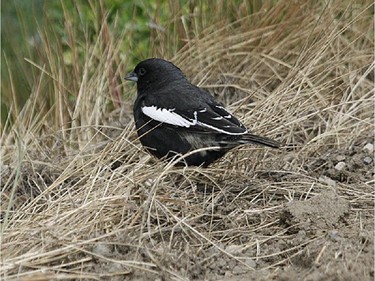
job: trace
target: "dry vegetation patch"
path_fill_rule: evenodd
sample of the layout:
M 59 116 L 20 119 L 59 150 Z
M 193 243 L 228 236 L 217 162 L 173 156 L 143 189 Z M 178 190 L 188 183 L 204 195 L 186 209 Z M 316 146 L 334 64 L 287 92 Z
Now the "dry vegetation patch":
M 374 277 L 373 187 L 374 75 L 372 1 L 356 4 L 346 1 L 331 1 L 327 5 L 281 1 L 251 16 L 240 16 L 233 23 L 218 22 L 199 32 L 186 29 L 186 44 L 172 59 L 194 82 L 211 91 L 233 111 L 252 131 L 284 142 L 287 146 L 279 151 L 247 146 L 232 151 L 222 160 L 207 168 L 174 167 L 172 163 L 160 163 L 147 154 L 137 141 L 128 104 L 110 113 L 104 110 L 112 84 L 107 80 L 110 66 L 119 60 L 119 43 L 114 39 L 104 51 L 108 59 L 95 66 L 96 48 L 89 49 L 79 86 L 76 103 L 67 107 L 62 93 L 70 87 L 57 70 L 42 74 L 53 78 L 58 102 L 45 116 L 38 116 L 38 106 L 44 106 L 36 85 L 28 103 L 12 126 L 4 129 L 2 135 L 1 192 L 2 228 L 1 275 L 10 280 L 88 279 L 107 280 L 370 280 Z M 124 66 L 120 63 L 114 74 L 124 77 Z M 126 92 L 135 90 L 126 84 L 121 87 Z

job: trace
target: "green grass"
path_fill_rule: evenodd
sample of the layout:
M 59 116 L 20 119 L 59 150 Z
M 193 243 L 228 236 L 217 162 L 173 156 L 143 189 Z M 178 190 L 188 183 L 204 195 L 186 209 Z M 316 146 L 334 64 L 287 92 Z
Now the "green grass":
M 214 23 L 223 20 L 229 22 L 234 21 L 239 14 L 255 14 L 261 7 L 261 1 L 254 1 L 251 5 L 241 1 L 222 1 L 221 6 L 215 1 L 131 1 L 65 1 L 45 1 L 41 0 L 23 1 L 11 0 L 7 5 L 3 5 L 2 16 L 2 38 L 6 38 L 2 43 L 1 90 L 2 94 L 1 105 L 2 111 L 1 122 L 4 127 L 6 120 L 13 121 L 24 106 L 30 95 L 41 76 L 40 68 L 44 68 L 50 75 L 52 71 L 60 71 L 64 78 L 72 83 L 66 85 L 72 93 L 76 92 L 78 86 L 74 84 L 76 77 L 82 76 L 82 67 L 89 48 L 95 46 L 100 39 L 102 44 L 110 44 L 109 40 L 117 40 L 122 62 L 129 61 L 129 65 L 133 65 L 140 60 L 152 56 L 171 57 L 186 44 L 187 38 L 193 36 Z M 51 87 L 51 82 L 47 81 L 41 81 L 40 94 L 46 96 L 47 109 L 57 102 L 52 93 L 55 89 Z M 96 59 L 100 59 L 104 46 L 100 47 L 95 53 Z M 69 94 L 69 100 L 75 102 L 74 94 Z M 119 75 L 117 83 L 122 83 Z M 110 28 L 110 34 L 105 29 Z M 30 61 L 34 62 L 39 68 L 34 65 Z M 203 15 L 211 13 L 208 17 Z

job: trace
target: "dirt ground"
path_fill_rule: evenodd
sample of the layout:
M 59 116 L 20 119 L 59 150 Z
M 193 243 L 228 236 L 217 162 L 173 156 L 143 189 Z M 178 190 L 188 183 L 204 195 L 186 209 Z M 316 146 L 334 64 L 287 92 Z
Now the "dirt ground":
M 317 181 L 325 185 L 314 190 L 315 195 L 285 204 L 278 208 L 276 213 L 272 211 L 272 216 L 278 215 L 277 225 L 284 230 L 276 237 L 272 237 L 272 229 L 261 229 L 258 238 L 269 236 L 269 241 L 262 244 L 260 248 L 243 245 L 243 241 L 250 239 L 245 235 L 236 237 L 232 244 L 212 246 L 202 251 L 199 257 L 189 257 L 187 272 L 182 271 L 189 276 L 189 280 L 224 280 L 234 281 L 257 280 L 304 280 L 308 281 L 343 280 L 374 280 L 374 239 L 373 202 L 369 201 L 367 207 L 350 200 L 351 192 L 373 192 L 364 186 L 356 186 L 355 190 L 351 190 L 351 185 L 355 186 L 358 179 L 366 181 L 372 181 L 374 175 L 373 156 L 373 137 L 368 137 L 357 141 L 349 151 L 329 151 L 306 164 L 306 168 L 316 177 Z M 242 205 L 218 207 L 217 216 L 225 220 L 225 214 L 248 209 L 251 205 L 243 199 Z M 164 280 L 163 276 L 156 279 L 154 274 L 147 274 L 136 271 L 125 280 Z M 266 174 L 262 177 L 267 180 L 278 181 L 286 181 L 292 175 Z M 268 214 L 259 215 L 255 210 L 248 220 L 258 221 Z M 114 249 L 105 248 L 100 250 L 111 256 L 119 254 Z M 111 265 L 100 263 L 99 267 L 103 267 L 103 272 L 112 271 Z M 161 267 L 168 268 L 169 263 L 176 263 L 167 259 Z M 158 251 L 163 252 L 161 244 Z M 231 200 L 229 193 L 227 200 Z M 257 255 L 261 257 L 252 258 Z
M 280 169 L 267 170 L 268 160 L 248 179 L 234 178 L 220 189 L 206 182 L 200 183 L 198 178 L 185 183 L 178 174 L 174 178 L 176 186 L 155 191 L 155 198 L 164 205 L 154 204 L 148 211 L 148 217 L 141 228 L 124 230 L 123 215 L 112 217 L 107 229 L 91 229 L 86 233 L 75 233 L 66 224 L 61 233 L 68 231 L 70 235 L 60 234 L 57 220 L 42 218 L 43 223 L 33 222 L 31 228 L 36 227 L 34 232 L 25 234 L 28 239 L 43 234 L 42 242 L 49 239 L 61 242 L 46 251 L 50 254 L 70 245 L 69 237 L 85 241 L 82 245 L 62 251 L 69 254 L 56 253 L 57 264 L 53 260 L 33 259 L 32 263 L 20 266 L 18 262 L 4 264 L 3 270 L 26 272 L 40 267 L 44 262 L 50 266 L 43 272 L 29 273 L 17 280 L 56 280 L 60 278 L 79 280 L 224 280 L 234 281 L 255 280 L 304 280 L 308 281 L 335 280 L 374 280 L 374 211 L 373 190 L 361 182 L 372 182 L 374 174 L 373 139 L 370 133 L 352 143 L 349 150 L 331 150 L 318 154 L 304 162 L 303 173 L 296 173 L 285 168 L 289 160 L 288 152 L 271 152 L 277 157 L 283 157 L 279 164 Z M 144 203 L 148 195 L 138 189 L 137 200 L 130 200 L 125 207 L 121 196 L 110 203 L 97 203 L 97 211 L 106 214 L 105 208 L 119 210 L 126 208 L 134 220 L 139 219 L 135 212 L 145 207 Z M 24 191 L 18 194 L 17 204 L 21 205 L 41 193 L 31 184 L 37 180 L 28 174 L 31 170 L 25 169 L 22 176 L 24 180 Z M 59 176 L 44 168 L 38 172 L 43 174 L 44 182 L 53 182 Z M 86 274 L 75 276 L 70 273 L 75 272 L 80 260 Z M 217 167 L 230 165 L 235 153 L 218 163 Z M 88 217 L 96 212 L 91 207 L 82 209 L 82 218 Z M 57 274 L 50 268 L 63 266 L 70 275 Z M 56 229 L 45 230 L 45 224 L 52 223 Z M 74 191 L 75 181 L 65 184 Z M 2 183 L 7 181 L 7 175 L 3 173 Z M 221 242 L 213 242 L 216 236 Z M 134 264 L 124 261 L 134 260 Z
M 355 192 L 361 192 L 362 187 L 357 185 L 355 191 L 350 188 L 351 184 L 355 185 L 356 180 L 372 181 L 374 176 L 373 155 L 373 138 L 369 137 L 357 141 L 349 151 L 329 151 L 306 164 L 306 168 L 310 170 L 317 180 L 325 185 L 307 200 L 305 198 L 285 204 L 277 211 L 279 227 L 285 230 L 282 234 L 277 237 L 272 237 L 272 232 L 262 229 L 259 238 L 264 235 L 272 238 L 258 249 L 251 248 L 235 242 L 220 249 L 213 246 L 203 251 L 199 258 L 190 257 L 190 267 L 187 272 L 191 280 L 223 280 L 234 281 L 257 280 L 304 280 L 308 281 L 343 280 L 374 280 L 374 239 L 373 202 L 369 201 L 367 207 L 350 200 L 350 193 Z M 129 276 L 128 280 L 161 280 L 150 274 L 147 279 L 143 271 L 137 279 L 137 274 Z M 291 175 L 264 175 L 264 179 L 284 181 Z M 222 206 L 219 211 L 222 216 L 237 211 L 232 207 Z M 254 212 L 254 217 L 248 219 L 256 221 L 263 219 Z M 245 210 L 249 208 L 248 202 L 243 202 L 241 209 Z M 236 237 L 238 241 L 249 239 L 246 237 Z M 363 186 L 364 193 L 372 191 Z M 340 169 L 340 163 L 345 163 L 344 169 Z M 260 253 L 261 258 L 251 258 Z M 166 261 L 163 267 L 167 267 L 170 261 Z M 222 249 L 226 250 L 224 255 Z
M 64 223 L 43 214 L 45 206 L 35 213 L 41 213 L 40 222 L 37 216 L 31 222 L 29 231 L 22 230 L 27 248 L 31 247 L 29 238 L 38 250 L 47 241 L 53 241 L 53 246 L 46 244 L 47 257 L 32 258 L 27 262 L 17 260 L 3 264 L 3 271 L 25 273 L 16 278 L 4 278 L 8 280 L 56 280 L 60 278 L 79 280 L 224 280 L 234 281 L 255 280 L 303 280 L 307 281 L 344 280 L 374 280 L 374 205 L 372 184 L 374 173 L 374 142 L 371 131 L 367 136 L 357 138 L 347 150 L 329 149 L 305 160 L 300 172 L 288 168 L 290 159 L 295 159 L 295 150 L 270 151 L 270 156 L 265 155 L 263 163 L 255 163 L 248 177 L 244 174 L 220 181 L 220 175 L 215 175 L 212 184 L 201 175 L 194 177 L 189 173 L 189 181 L 184 180 L 180 172 L 167 176 L 165 184 L 153 191 L 154 204 L 145 204 L 150 196 L 150 179 L 145 181 L 146 185 L 132 188 L 132 199 L 124 203 L 125 194 L 103 200 L 99 197 L 86 205 L 72 198 L 81 211 L 74 214 L 70 206 L 62 217 L 72 216 Z M 42 182 L 52 184 L 62 171 L 51 170 L 45 165 L 34 167 L 26 166 L 22 172 L 23 184 L 16 197 L 16 208 L 28 203 L 44 192 L 36 187 Z M 213 166 L 212 173 L 221 168 L 228 170 L 236 153 L 247 154 L 246 150 L 237 150 Z M 57 195 L 61 196 L 67 191 L 73 193 L 81 179 L 65 181 Z M 76 224 L 82 217 L 86 222 L 78 224 L 88 230 L 77 232 L 69 227 L 70 223 Z M 9 181 L 11 169 L 2 169 L 2 183 Z M 98 222 L 99 229 L 88 220 L 93 215 Z M 155 166 L 155 160 L 146 155 L 148 162 Z M 79 198 L 85 197 L 85 190 L 76 189 L 80 192 Z M 80 245 L 71 248 L 72 238 Z M 64 267 L 60 274 L 56 274 L 55 268 Z M 108 215 L 108 223 L 105 215 L 113 210 L 117 213 Z M 32 246 L 27 252 L 35 253 Z M 47 224 L 54 226 L 46 231 Z M 108 175 L 115 173 L 109 169 Z M 84 270 L 84 274 L 79 274 L 79 270 Z

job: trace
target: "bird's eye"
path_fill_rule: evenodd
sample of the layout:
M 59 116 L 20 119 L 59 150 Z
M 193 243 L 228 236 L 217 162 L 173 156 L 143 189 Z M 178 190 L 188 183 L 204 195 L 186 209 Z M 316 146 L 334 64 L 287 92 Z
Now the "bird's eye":
M 140 68 L 139 70 L 139 74 L 142 76 L 146 74 L 146 70 L 144 68 Z

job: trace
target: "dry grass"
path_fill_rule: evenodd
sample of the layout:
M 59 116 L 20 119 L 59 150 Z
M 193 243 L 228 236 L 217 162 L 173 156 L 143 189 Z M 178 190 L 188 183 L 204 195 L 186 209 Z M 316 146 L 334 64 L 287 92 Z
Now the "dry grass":
M 373 209 L 372 168 L 362 169 L 363 165 L 342 173 L 333 182 L 325 180 L 335 155 L 350 155 L 372 139 L 374 104 L 373 72 L 374 68 L 373 45 L 372 2 L 368 1 L 361 4 L 333 1 L 325 5 L 300 2 L 281 1 L 250 16 L 239 15 L 233 24 L 224 18 L 201 29 L 198 15 L 193 15 L 191 27 L 185 26 L 186 45 L 170 59 L 178 65 L 192 81 L 214 92 L 253 131 L 294 146 L 278 151 L 248 146 L 232 151 L 222 160 L 207 169 L 174 167 L 172 163 L 158 163 L 142 149 L 136 138 L 129 104 L 120 100 L 118 92 L 135 92 L 130 84 L 116 85 L 114 77 L 122 77 L 133 66 L 127 64 L 126 54 L 121 58 L 120 43 L 127 37 L 112 38 L 110 28 L 104 24 L 97 42 L 86 50 L 84 65 L 76 65 L 75 81 L 69 81 L 63 65 L 49 45 L 44 46 L 51 62 L 51 68 L 32 63 L 42 71 L 29 100 L 14 122 L 3 128 L 1 140 L 2 234 L 2 258 L 1 275 L 7 278 L 28 280 L 128 278 L 182 280 L 210 278 L 208 274 L 224 274 L 225 266 L 263 269 L 267 276 L 279 276 L 281 267 L 298 266 L 298 261 L 307 255 L 312 259 L 310 266 L 325 268 L 323 260 L 327 246 L 323 238 L 335 228 L 345 232 L 347 226 L 354 226 L 360 231 L 372 232 Z M 329 189 L 351 206 L 345 213 L 346 226 L 333 222 L 325 228 L 300 228 L 298 222 L 287 223 L 286 207 L 289 202 L 324 196 Z M 355 266 L 363 261 L 364 249 L 345 249 L 340 263 Z M 52 107 L 45 104 L 39 90 L 47 81 L 51 83 L 56 102 Z M 109 99 L 122 106 L 109 113 Z M 301 241 L 297 240 L 302 230 L 306 232 Z M 369 278 L 370 270 L 362 273 L 363 278 Z M 123 163 L 113 170 L 113 164 L 118 161 Z M 69 94 L 76 98 L 73 104 L 68 98 Z M 355 259 L 348 255 L 354 250 Z

